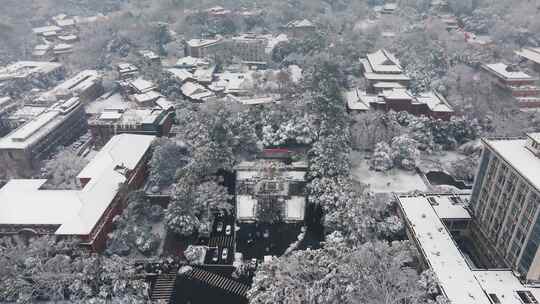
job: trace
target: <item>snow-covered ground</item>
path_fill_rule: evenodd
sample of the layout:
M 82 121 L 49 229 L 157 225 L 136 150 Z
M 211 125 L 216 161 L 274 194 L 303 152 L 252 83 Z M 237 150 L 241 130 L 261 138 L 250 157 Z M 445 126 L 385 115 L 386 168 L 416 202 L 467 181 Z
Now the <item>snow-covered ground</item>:
M 420 176 L 413 171 L 408 171 L 397 169 L 392 169 L 386 172 L 382 172 L 370 171 L 368 160 L 364 159 L 364 154 L 357 152 L 353 152 L 351 156 L 352 164 L 353 166 L 351 175 L 355 179 L 365 184 L 369 184 L 372 191 L 376 193 L 393 192 L 408 192 L 416 190 L 425 191 L 428 189 Z

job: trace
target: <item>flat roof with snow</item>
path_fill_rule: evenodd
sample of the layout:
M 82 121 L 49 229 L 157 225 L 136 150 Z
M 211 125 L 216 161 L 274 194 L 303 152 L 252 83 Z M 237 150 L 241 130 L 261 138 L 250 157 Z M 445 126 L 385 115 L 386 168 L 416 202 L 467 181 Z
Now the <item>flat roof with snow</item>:
M 62 67 L 62 64 L 53 62 L 39 61 L 20 61 L 0 69 L 0 81 L 5 80 L 20 78 L 25 78 L 32 74 L 36 73 L 47 74 L 52 72 Z
M 498 77 L 507 80 L 534 80 L 531 76 L 521 71 L 517 71 L 512 69 L 509 65 L 502 63 L 496 63 L 492 64 L 487 64 L 483 65 L 484 69 L 494 74 Z
M 518 51 L 515 51 L 516 54 L 522 57 L 534 62 L 538 64 L 540 64 L 540 48 L 536 47 L 538 48 L 524 48 Z
M 492 139 L 482 139 L 483 143 L 504 160 L 536 189 L 540 192 L 540 158 L 535 155 L 532 151 L 526 148 L 527 143 L 527 139 L 504 138 Z
M 0 149 L 25 149 L 47 135 L 60 125 L 70 114 L 71 110 L 78 106 L 81 103 L 77 100 L 72 99 L 58 103 L 49 108 L 25 124 L 10 133 L 4 137 L 0 139 Z
M 148 150 L 155 136 L 127 134 L 115 135 L 82 171 L 76 178 L 89 180 L 81 190 L 45 190 L 39 189 L 46 180 L 11 180 L 0 189 L 0 225 L 60 225 L 55 234 L 61 235 L 88 235 L 92 230 L 115 197 L 122 183 L 126 182 L 126 177 L 116 169 L 118 165 L 133 170 Z
M 450 210 L 442 209 L 437 210 L 435 205 L 429 201 L 429 197 L 439 199 L 446 194 L 437 195 L 399 196 L 398 201 L 409 228 L 418 245 L 421 252 L 430 268 L 436 275 L 442 294 L 453 304 L 489 304 L 493 303 L 504 304 L 523 304 L 519 299 L 518 291 L 528 291 L 538 299 L 538 289 L 523 285 L 513 274 L 510 270 L 485 270 L 471 269 L 449 232 L 443 223 L 439 214 L 450 216 L 458 216 L 462 219 L 461 211 L 457 209 Z M 444 203 L 438 205 L 448 205 Z

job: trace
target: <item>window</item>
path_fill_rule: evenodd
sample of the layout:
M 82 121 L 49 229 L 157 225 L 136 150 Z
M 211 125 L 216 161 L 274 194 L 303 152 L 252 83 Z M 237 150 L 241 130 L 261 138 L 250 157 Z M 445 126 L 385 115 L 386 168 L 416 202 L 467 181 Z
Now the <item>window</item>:
M 522 290 L 520 291 L 516 291 L 516 292 L 524 304 L 537 304 L 538 302 L 535 298 L 530 291 L 526 290 Z
M 489 294 L 489 298 L 490 298 L 492 303 L 497 304 L 501 303 L 499 299 L 496 294 L 491 293 Z

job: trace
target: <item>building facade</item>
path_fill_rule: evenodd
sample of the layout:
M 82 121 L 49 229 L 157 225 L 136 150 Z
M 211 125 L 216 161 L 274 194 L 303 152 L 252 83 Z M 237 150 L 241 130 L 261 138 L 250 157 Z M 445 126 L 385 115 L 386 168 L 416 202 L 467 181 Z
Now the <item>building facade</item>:
M 62 238 L 74 238 L 80 241 L 81 246 L 94 251 L 100 251 L 104 249 L 108 234 L 112 228 L 112 219 L 126 207 L 128 193 L 140 187 L 144 181 L 146 170 L 146 165 L 151 153 L 151 145 L 155 137 L 151 136 L 124 134 L 113 137 L 81 172 L 76 176 L 81 188 L 76 190 L 46 189 L 40 187 L 47 181 L 42 179 L 13 179 L 0 188 L 0 236 L 9 236 L 22 234 L 39 235 L 55 235 Z
M 526 108 L 531 108 L 540 107 L 540 88 L 535 84 L 538 80 L 523 72 L 518 70 L 516 67 L 502 63 L 497 63 L 493 64 L 488 64 L 481 66 L 491 77 L 494 85 L 510 93 L 512 97 L 514 97 L 519 107 Z
M 540 204 L 540 133 L 533 133 L 524 138 L 483 139 L 484 148 L 471 198 L 471 208 L 481 232 L 488 239 L 492 246 L 495 254 L 499 255 L 512 269 L 528 280 L 535 281 L 540 280 L 540 253 L 538 249 L 540 242 L 540 222 L 538 205 Z
M 278 157 L 271 151 L 272 156 L 268 157 L 251 162 L 243 162 L 236 167 L 236 212 L 237 220 L 242 223 L 252 223 L 260 221 L 267 221 L 271 216 L 273 221 L 278 218 L 287 223 L 295 223 L 302 222 L 305 217 L 306 202 L 305 191 L 307 164 L 303 163 L 288 163 Z
M 96 117 L 91 118 L 88 123 L 89 129 L 96 146 L 102 146 L 110 140 L 114 135 L 126 133 L 133 134 L 161 136 L 166 136 L 173 123 L 174 111 L 169 110 L 144 108 L 144 109 L 110 110 L 104 111 Z
M 48 155 L 53 150 L 61 145 L 68 144 L 87 131 L 87 125 L 85 111 L 83 105 L 78 99 L 74 97 L 66 101 L 58 102 L 34 118 L 0 139 L 0 170 L 5 170 L 10 177 L 30 177 L 34 171 L 38 169 L 39 161 Z

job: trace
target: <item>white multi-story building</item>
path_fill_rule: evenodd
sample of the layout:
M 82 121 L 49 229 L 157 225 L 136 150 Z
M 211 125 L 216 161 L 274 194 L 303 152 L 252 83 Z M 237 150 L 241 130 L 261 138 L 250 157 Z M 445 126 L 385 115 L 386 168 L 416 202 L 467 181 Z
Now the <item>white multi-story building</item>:
M 471 209 L 480 229 L 491 245 L 493 252 L 497 254 L 514 270 L 528 280 L 536 281 L 540 279 L 540 225 L 539 213 L 540 195 L 540 133 L 533 133 L 524 138 L 483 139 L 484 148 L 471 199 Z
M 471 233 L 473 220 L 467 209 L 467 195 L 437 194 L 421 194 L 419 195 L 403 195 L 397 197 L 399 210 L 406 224 L 408 236 L 418 249 L 423 268 L 431 270 L 435 276 L 441 296 L 444 303 L 459 304 L 530 304 L 537 303 L 540 298 L 540 289 L 535 285 L 521 281 L 514 271 L 508 268 L 487 268 L 476 264 L 469 254 L 461 249 L 455 236 Z

